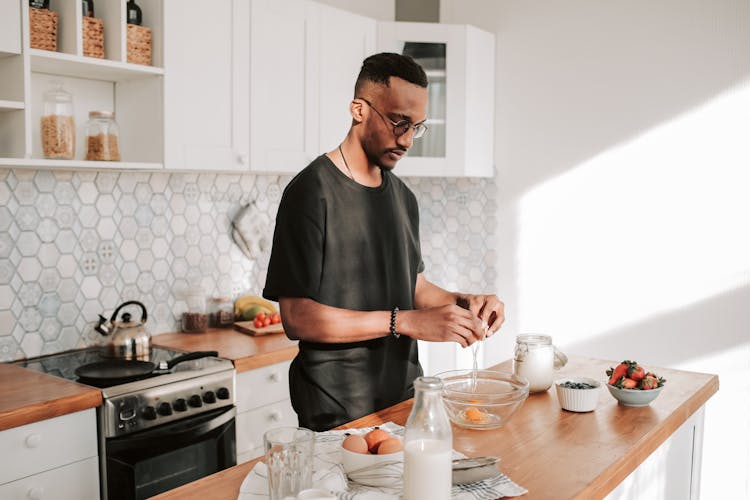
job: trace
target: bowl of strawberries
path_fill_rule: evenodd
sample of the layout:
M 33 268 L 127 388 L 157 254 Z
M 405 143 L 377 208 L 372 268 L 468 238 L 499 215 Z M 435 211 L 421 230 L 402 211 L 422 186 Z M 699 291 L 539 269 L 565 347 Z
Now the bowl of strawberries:
M 648 405 L 659 395 L 665 384 L 666 380 L 652 372 L 648 371 L 635 361 L 625 360 L 606 371 L 608 378 L 607 388 L 611 394 L 621 405 L 639 407 Z

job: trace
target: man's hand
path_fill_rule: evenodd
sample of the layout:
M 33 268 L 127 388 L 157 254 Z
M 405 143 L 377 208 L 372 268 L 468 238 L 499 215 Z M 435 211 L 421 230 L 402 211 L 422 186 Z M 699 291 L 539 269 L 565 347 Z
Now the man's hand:
M 469 310 L 453 304 L 413 310 L 398 311 L 396 327 L 397 331 L 406 333 L 413 338 L 421 340 L 443 342 L 453 341 L 459 343 L 462 347 L 466 347 L 483 338 L 484 330 L 482 322 L 476 314 Z
M 488 337 L 496 333 L 503 323 L 505 318 L 504 313 L 504 303 L 495 295 L 467 295 L 459 295 L 457 302 L 458 305 L 470 311 L 476 315 L 487 329 L 486 337 Z

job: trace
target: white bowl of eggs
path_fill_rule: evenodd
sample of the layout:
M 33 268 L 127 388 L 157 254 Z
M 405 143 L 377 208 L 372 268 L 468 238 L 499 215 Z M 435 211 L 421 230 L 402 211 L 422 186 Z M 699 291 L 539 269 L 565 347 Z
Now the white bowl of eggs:
M 365 433 L 358 433 L 353 431 L 344 438 L 341 449 L 342 465 L 349 479 L 359 484 L 370 486 L 399 486 L 402 479 L 403 469 L 403 442 L 400 438 L 381 428 L 376 427 Z

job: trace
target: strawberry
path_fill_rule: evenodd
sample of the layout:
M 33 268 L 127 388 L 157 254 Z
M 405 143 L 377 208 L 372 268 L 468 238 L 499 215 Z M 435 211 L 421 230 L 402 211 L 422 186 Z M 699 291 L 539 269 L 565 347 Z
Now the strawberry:
M 615 385 L 617 387 L 623 389 L 632 389 L 636 388 L 637 384 L 638 383 L 634 380 L 626 377 L 618 381 Z
M 640 380 L 638 384 L 638 387 L 643 390 L 652 390 L 658 387 L 658 378 L 649 375 Z
M 647 375 L 644 369 L 634 361 L 628 362 L 627 376 L 636 381 L 640 381 Z
M 611 368 L 605 372 L 610 378 L 608 382 L 610 385 L 614 385 L 623 377 L 627 375 L 628 366 L 628 361 L 624 361 L 613 368 L 609 367 Z

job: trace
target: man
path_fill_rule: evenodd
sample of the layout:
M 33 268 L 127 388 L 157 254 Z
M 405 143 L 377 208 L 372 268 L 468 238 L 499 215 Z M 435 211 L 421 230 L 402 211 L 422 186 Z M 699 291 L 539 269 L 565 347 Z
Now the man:
M 290 394 L 301 426 L 322 431 L 413 397 L 413 380 L 422 374 L 417 355 L 417 340 L 458 342 L 463 347 L 497 331 L 504 319 L 503 304 L 495 295 L 470 295 L 448 292 L 425 279 L 419 240 L 418 206 L 414 194 L 391 171 L 416 139 L 426 131 L 427 79 L 423 69 L 409 57 L 385 52 L 368 57 L 363 63 L 350 106 L 352 125 L 341 146 L 317 158 L 294 178 L 285 189 L 279 208 L 264 296 L 279 301 L 284 330 L 290 339 L 299 339 L 299 353 L 290 367 Z

